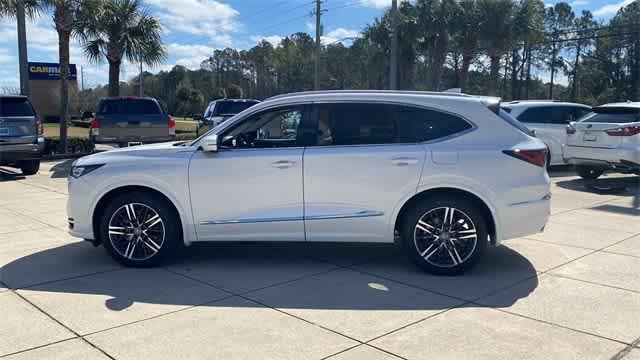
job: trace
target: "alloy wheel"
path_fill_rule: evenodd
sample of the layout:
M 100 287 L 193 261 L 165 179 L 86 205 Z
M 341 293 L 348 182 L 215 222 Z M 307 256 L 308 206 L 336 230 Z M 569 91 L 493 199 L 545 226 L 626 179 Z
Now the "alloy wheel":
M 144 204 L 138 203 L 130 203 L 121 206 L 114 212 L 109 221 L 108 228 L 109 241 L 116 252 L 121 256 L 127 259 L 137 261 L 143 261 L 151 258 L 158 253 L 164 244 L 165 240 L 165 227 L 162 219 L 158 213 L 152 208 Z
M 415 226 L 414 235 L 414 245 L 420 256 L 431 265 L 442 268 L 456 267 L 464 263 L 473 255 L 478 239 L 477 230 L 472 220 L 465 212 L 453 207 L 437 207 L 422 215 Z

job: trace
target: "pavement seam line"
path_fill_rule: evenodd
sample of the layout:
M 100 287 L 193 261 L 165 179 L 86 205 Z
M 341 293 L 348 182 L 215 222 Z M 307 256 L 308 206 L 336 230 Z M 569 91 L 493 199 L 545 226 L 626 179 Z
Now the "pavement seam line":
M 59 320 L 31 301 L 24 296 L 20 294 L 16 291 L 12 289 L 10 289 L 11 292 L 33 307 L 65 329 L 75 335 L 74 339 L 75 338 L 80 338 L 90 346 L 94 348 L 110 359 L 116 359 L 104 350 L 100 348 L 82 336 L 74 330 L 63 323 Z M 66 340 L 73 339 L 71 338 Z
M 627 356 L 634 348 L 640 348 L 640 337 L 634 341 L 626 347 L 612 357 L 611 360 L 620 360 Z
M 390 355 L 396 358 L 407 360 L 408 359 L 399 355 L 369 344 L 364 343 L 366 344 L 360 344 L 350 347 L 323 358 L 320 359 L 323 360 L 329 360 L 334 357 L 360 347 L 365 347 L 372 348 Z
M 547 273 L 546 275 L 554 277 L 577 281 L 594 285 L 604 287 L 620 290 L 626 291 L 634 293 L 640 294 L 640 291 L 638 290 L 629 289 L 617 286 L 606 284 L 601 283 L 593 281 L 586 280 L 569 276 L 561 274 Z

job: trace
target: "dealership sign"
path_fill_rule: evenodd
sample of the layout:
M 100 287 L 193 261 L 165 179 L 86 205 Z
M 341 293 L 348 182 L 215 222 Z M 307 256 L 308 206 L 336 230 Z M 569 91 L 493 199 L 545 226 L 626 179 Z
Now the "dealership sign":
M 28 63 L 29 77 L 30 80 L 60 80 L 60 65 L 56 63 L 30 62 Z M 77 70 L 75 64 L 69 64 L 69 79 L 73 80 L 77 79 Z

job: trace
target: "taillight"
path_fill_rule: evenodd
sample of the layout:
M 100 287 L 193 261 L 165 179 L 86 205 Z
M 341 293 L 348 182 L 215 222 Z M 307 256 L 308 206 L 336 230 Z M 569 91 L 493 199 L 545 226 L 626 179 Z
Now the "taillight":
M 91 135 L 96 136 L 100 135 L 99 134 L 100 125 L 99 121 L 96 116 L 92 121 L 91 124 Z
M 41 120 L 39 116 L 37 116 L 35 117 L 36 131 L 37 135 L 42 135 L 43 133 L 43 125 Z
M 576 133 L 576 131 L 577 131 L 575 127 L 573 127 L 570 123 L 568 126 L 567 124 L 566 130 L 566 134 L 569 135 Z
M 547 147 L 542 149 L 524 150 L 520 149 L 510 150 L 504 150 L 503 153 L 516 158 L 544 168 L 547 158 L 548 151 Z
M 606 131 L 607 134 L 611 136 L 632 136 L 638 134 L 640 134 L 640 126 L 628 126 L 630 127 L 619 128 L 611 130 Z
M 176 133 L 176 124 L 175 120 L 171 117 L 169 117 L 168 120 L 169 135 L 175 135 Z

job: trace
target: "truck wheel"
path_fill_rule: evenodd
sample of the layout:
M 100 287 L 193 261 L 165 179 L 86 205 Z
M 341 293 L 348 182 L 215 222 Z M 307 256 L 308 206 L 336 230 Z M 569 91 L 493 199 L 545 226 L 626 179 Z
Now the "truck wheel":
M 32 175 L 36 174 L 39 170 L 40 164 L 40 160 L 26 160 L 20 162 L 20 168 L 23 174 L 29 176 L 27 175 Z
M 576 167 L 576 170 L 579 176 L 587 180 L 594 180 L 596 179 L 603 174 L 603 170 L 601 169 L 590 167 L 586 167 L 580 166 L 582 167 Z

